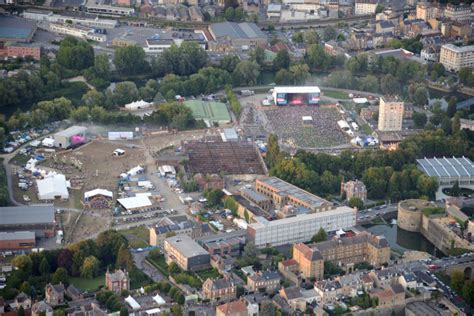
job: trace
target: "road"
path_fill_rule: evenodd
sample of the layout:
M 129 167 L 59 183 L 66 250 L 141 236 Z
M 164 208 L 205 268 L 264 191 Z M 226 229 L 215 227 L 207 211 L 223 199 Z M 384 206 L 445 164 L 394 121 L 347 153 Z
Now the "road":
M 397 211 L 397 204 L 391 204 L 389 205 L 384 205 L 366 210 L 364 209 L 359 211 L 357 215 L 357 223 L 360 224 L 364 224 L 368 223 L 378 216 L 383 216 L 389 213 Z

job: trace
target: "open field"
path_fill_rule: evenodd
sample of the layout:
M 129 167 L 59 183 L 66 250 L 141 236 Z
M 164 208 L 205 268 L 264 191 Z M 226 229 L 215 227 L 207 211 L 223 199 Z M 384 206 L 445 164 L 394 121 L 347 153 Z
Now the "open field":
M 100 286 L 104 286 L 105 284 L 105 277 L 106 276 L 102 275 L 92 279 L 78 278 L 71 278 L 69 282 L 78 288 L 88 291 L 93 291 L 97 290 Z
M 346 99 L 350 99 L 347 93 L 339 91 L 332 90 L 328 90 L 324 89 L 323 91 L 322 89 L 322 95 L 328 97 L 337 99 L 341 99 L 345 100 Z
M 127 239 L 131 248 L 141 248 L 148 247 L 149 245 L 148 240 L 149 242 L 149 232 L 147 227 L 143 225 L 144 226 L 139 226 L 125 230 L 120 231 Z

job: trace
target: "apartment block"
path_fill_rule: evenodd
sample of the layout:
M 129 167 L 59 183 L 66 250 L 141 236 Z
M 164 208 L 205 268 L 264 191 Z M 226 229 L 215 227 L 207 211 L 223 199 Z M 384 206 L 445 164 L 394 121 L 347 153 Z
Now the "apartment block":
M 416 6 L 416 18 L 419 19 L 423 20 L 426 22 L 434 18 L 438 17 L 439 11 L 437 7 L 433 6 L 430 4 L 422 2 L 418 2 Z
M 377 6 L 377 1 L 375 0 L 356 0 L 355 5 L 355 14 L 358 15 L 375 14 L 375 13 Z
M 379 112 L 378 125 L 378 130 L 383 131 L 401 131 L 402 127 L 404 111 L 404 102 L 397 97 L 388 96 L 384 96 L 380 98 Z
M 304 278 L 314 278 L 318 280 L 323 279 L 324 271 L 324 260 L 320 252 L 314 249 L 303 243 L 298 243 L 293 246 L 293 259 L 297 262 L 298 266 L 298 270 Z
M 462 68 L 474 68 L 474 45 L 459 47 L 452 44 L 446 44 L 441 47 L 440 56 L 440 62 L 448 71 L 457 72 Z
M 471 6 L 467 4 L 461 4 L 457 5 L 451 4 L 447 4 L 447 5 L 444 11 L 444 16 L 449 19 L 456 21 L 466 22 L 470 21 L 471 10 Z

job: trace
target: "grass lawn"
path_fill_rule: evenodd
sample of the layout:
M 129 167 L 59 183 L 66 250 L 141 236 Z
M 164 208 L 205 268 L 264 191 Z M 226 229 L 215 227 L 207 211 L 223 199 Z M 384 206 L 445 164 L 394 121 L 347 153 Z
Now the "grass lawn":
M 363 124 L 361 127 L 362 131 L 367 135 L 371 135 L 373 132 L 373 131 L 370 126 L 366 123 L 367 124 Z
M 163 255 L 156 256 L 150 255 L 148 255 L 146 259 L 147 261 L 155 267 L 164 275 L 168 277 L 169 275 L 168 269 L 168 265 L 166 263 L 165 259 Z
M 347 93 L 334 90 L 322 90 L 322 95 L 325 96 L 332 98 L 347 100 L 350 99 Z
M 72 278 L 70 279 L 70 283 L 79 288 L 88 291 L 93 291 L 97 290 L 100 286 L 104 286 L 105 284 L 105 277 L 106 276 L 102 275 L 92 279 L 76 278 Z
M 195 274 L 196 274 L 204 281 L 208 278 L 220 278 L 221 276 L 217 270 L 218 269 L 212 268 L 214 269 L 210 269 L 201 271 L 196 271 Z
M 126 237 L 129 242 L 130 247 L 135 248 L 144 248 L 149 246 L 149 230 L 144 226 L 137 226 L 139 227 L 134 227 L 127 230 L 124 230 L 120 231 L 122 235 Z
M 381 218 L 377 216 L 377 218 L 376 216 L 373 220 L 372 219 L 370 223 L 376 225 L 385 224 L 385 223 Z

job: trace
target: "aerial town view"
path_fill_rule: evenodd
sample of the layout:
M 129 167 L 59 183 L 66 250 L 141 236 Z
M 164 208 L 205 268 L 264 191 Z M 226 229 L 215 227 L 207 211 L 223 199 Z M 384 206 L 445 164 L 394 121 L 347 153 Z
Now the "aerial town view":
M 281 315 L 436 316 L 474 316 L 474 0 L 0 0 L 0 316 L 277 316 Z

